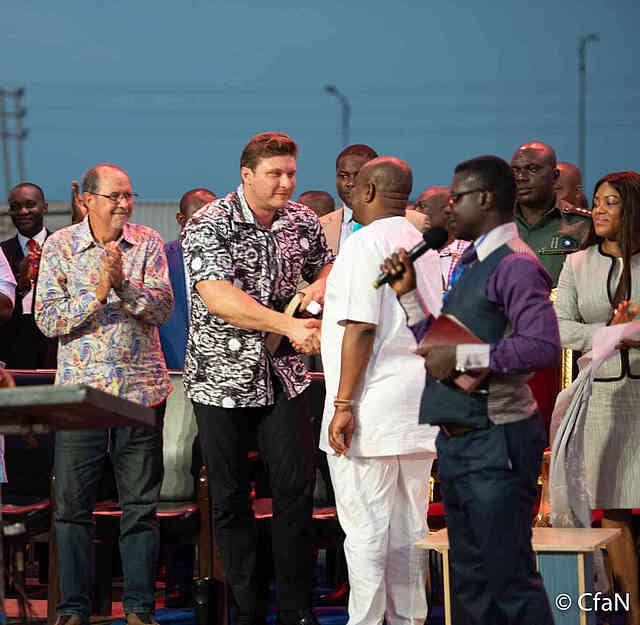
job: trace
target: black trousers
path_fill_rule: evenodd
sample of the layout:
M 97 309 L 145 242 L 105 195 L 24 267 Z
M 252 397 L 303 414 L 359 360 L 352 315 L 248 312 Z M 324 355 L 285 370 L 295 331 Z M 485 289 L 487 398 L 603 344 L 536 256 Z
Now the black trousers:
M 267 467 L 273 500 L 272 542 L 279 611 L 310 608 L 314 568 L 312 525 L 312 506 L 314 454 L 311 426 L 305 394 L 289 400 L 281 389 L 276 389 L 275 405 L 258 408 L 225 408 L 194 403 L 194 407 L 211 496 L 215 506 L 215 531 L 227 578 L 241 614 L 258 617 L 264 608 L 258 600 L 259 582 L 256 561 L 257 539 L 255 521 L 251 504 L 248 461 L 249 442 L 255 429 L 259 454 Z
M 436 440 L 440 478 L 450 545 L 450 558 L 455 611 L 454 622 L 469 625 L 553 625 L 553 619 L 541 577 L 537 570 L 531 544 L 532 510 L 542 454 L 546 440 L 542 419 L 537 413 L 533 418 L 473 432 L 462 436 L 449 438 L 440 432 Z

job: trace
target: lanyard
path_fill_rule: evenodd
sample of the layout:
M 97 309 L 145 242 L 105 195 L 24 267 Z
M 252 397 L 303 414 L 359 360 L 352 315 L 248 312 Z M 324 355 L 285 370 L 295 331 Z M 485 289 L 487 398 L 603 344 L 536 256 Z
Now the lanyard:
M 450 281 L 449 287 L 445 293 L 443 297 L 443 307 L 450 293 L 455 284 L 461 276 L 464 271 L 470 263 L 466 262 L 464 263 L 460 262 L 457 268 L 453 274 Z M 477 256 L 477 249 L 478 247 L 488 235 L 488 231 L 475 243 L 469 251 L 469 255 L 471 255 L 475 252 Z M 465 254 L 467 253 L 465 250 Z

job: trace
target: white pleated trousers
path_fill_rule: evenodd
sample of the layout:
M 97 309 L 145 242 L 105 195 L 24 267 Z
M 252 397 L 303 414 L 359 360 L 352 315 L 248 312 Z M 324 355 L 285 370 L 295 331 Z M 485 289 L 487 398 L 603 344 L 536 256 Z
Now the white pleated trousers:
M 385 616 L 388 625 L 423 625 L 427 617 L 426 584 L 426 552 L 412 548 L 414 542 L 426 536 L 428 532 L 427 520 L 428 488 L 431 469 L 435 453 L 425 453 L 380 457 L 349 457 L 328 455 L 328 462 L 335 493 L 338 517 L 346 536 L 344 547 L 350 583 L 349 612 L 348 625 L 378 625 Z

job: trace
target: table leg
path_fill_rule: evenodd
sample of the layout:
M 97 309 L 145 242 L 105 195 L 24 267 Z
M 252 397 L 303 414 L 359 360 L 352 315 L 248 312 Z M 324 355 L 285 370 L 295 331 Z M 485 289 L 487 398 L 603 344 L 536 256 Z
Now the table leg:
M 579 596 L 583 596 L 586 592 L 585 573 L 585 559 L 583 553 L 578 553 L 577 559 L 578 571 L 578 588 Z M 587 625 L 587 620 L 586 618 L 587 614 L 585 611 L 581 610 L 580 613 L 580 625 Z
M 445 625 L 452 625 L 451 607 L 450 578 L 448 550 L 444 550 L 441 554 L 443 559 L 443 579 L 444 601 L 445 621 Z
M 5 600 L 5 586 L 4 582 L 5 576 L 4 566 L 3 529 L 2 506 L 1 490 L 0 492 L 0 623 L 6 623 Z

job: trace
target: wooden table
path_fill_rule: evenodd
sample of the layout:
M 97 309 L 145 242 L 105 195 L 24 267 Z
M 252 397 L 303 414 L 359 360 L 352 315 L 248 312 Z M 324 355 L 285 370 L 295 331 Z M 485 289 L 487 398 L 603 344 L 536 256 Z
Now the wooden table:
M 593 552 L 599 547 L 614 540 L 620 533 L 620 529 L 601 529 L 583 528 L 577 529 L 555 528 L 533 528 L 532 545 L 536 555 L 538 569 L 542 575 L 556 625 L 591 625 L 596 623 L 596 615 L 594 611 L 587 612 L 579 609 L 578 598 L 586 593 L 593 593 Z M 446 528 L 433 533 L 414 544 L 414 548 L 439 551 L 443 559 L 443 578 L 445 617 L 445 625 L 452 625 L 448 534 Z M 572 605 L 567 609 L 561 610 L 557 605 L 566 606 L 564 595 L 568 596 Z

